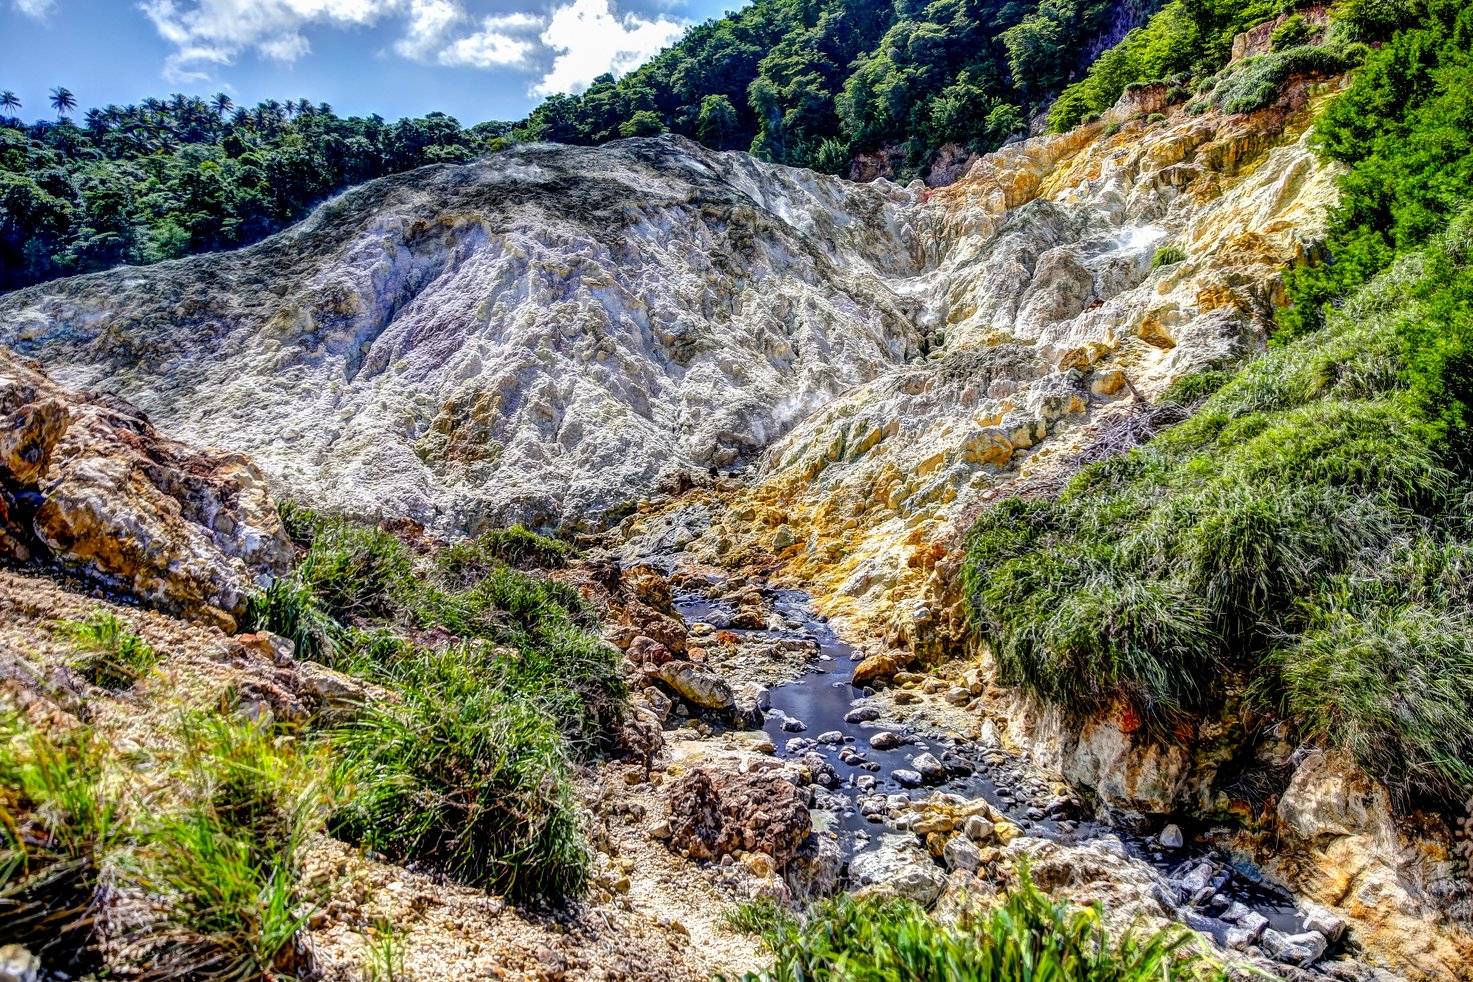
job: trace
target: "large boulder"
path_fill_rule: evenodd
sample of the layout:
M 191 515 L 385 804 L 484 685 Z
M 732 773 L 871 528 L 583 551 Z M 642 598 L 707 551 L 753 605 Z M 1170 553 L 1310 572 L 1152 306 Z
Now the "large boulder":
M 707 860 L 741 851 L 767 853 L 780 870 L 795 858 L 812 831 L 811 818 L 797 787 L 771 772 L 723 773 L 697 768 L 677 781 L 669 790 L 670 830 L 669 846 L 697 860 Z
M 886 836 L 874 847 L 861 853 L 850 862 L 849 879 L 867 895 L 892 896 L 910 900 L 925 906 L 933 905 L 945 890 L 947 878 L 929 854 L 919 846 L 913 836 L 903 835 Z
M 735 698 L 730 686 L 718 675 L 701 669 L 688 661 L 668 661 L 663 664 L 649 667 L 652 675 L 678 696 L 693 706 L 703 709 L 729 711 L 735 708 Z
M 192 448 L 163 436 L 132 406 L 108 394 L 67 391 L 49 379 L 37 364 L 0 349 L 0 552 L 17 561 L 47 561 L 161 610 L 230 627 L 250 591 L 291 570 L 293 552 L 261 473 L 244 455 Z

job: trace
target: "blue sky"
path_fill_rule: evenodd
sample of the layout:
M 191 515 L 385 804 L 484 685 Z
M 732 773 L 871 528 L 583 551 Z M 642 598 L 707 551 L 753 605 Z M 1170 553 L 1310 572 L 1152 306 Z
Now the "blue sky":
M 75 92 L 82 109 L 112 103 L 125 104 L 178 92 L 205 95 L 224 90 L 238 103 L 302 97 L 331 104 L 341 115 L 378 113 L 389 119 L 441 110 L 469 125 L 488 119 L 517 119 L 550 92 L 579 91 L 602 71 L 626 72 L 678 37 L 685 27 L 740 5 L 740 0 L 0 0 L 0 89 L 13 89 L 23 102 L 23 118 L 48 116 L 47 92 L 60 84 Z

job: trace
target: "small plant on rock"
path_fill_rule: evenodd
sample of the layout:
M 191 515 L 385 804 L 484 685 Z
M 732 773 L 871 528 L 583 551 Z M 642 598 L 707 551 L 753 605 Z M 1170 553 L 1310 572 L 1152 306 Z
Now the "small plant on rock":
M 1156 250 L 1152 260 L 1152 269 L 1157 269 L 1181 263 L 1189 258 L 1184 248 L 1174 245 L 1169 245 Z

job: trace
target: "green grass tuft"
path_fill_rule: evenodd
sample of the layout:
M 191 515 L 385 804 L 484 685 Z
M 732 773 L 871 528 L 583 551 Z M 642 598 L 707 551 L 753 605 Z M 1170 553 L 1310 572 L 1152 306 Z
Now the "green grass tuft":
M 307 837 L 319 830 L 341 791 L 324 745 L 278 736 L 247 722 L 200 716 L 187 718 L 179 733 L 183 749 L 176 764 L 176 775 L 186 795 L 181 807 L 160 814 L 149 830 L 138 875 L 149 890 L 167 900 L 163 920 L 143 927 L 132 941 L 150 954 L 141 970 L 144 977 L 209 979 L 294 978 L 310 973 L 310 950 L 301 934 L 310 915 L 325 902 L 329 884 L 321 883 L 306 891 L 300 882 L 299 861 Z
M 942 924 L 908 901 L 856 900 L 846 895 L 820 904 L 803 921 L 779 917 L 769 924 L 764 939 L 775 954 L 773 966 L 766 974 L 746 976 L 748 982 L 994 982 L 1031 979 L 1055 982 L 1157 982 L 1225 980 L 1224 970 L 1192 948 L 1193 935 L 1184 930 L 1111 937 L 1103 926 L 1099 906 L 1073 907 L 1051 900 L 1025 879 L 998 907 L 965 916 L 955 925 Z
M 58 634 L 69 640 L 80 656 L 77 668 L 92 684 L 115 691 L 129 688 L 146 677 L 157 663 L 158 655 L 146 641 L 113 613 L 99 609 L 84 619 L 59 621 L 56 628 Z
M 92 931 L 92 919 L 104 858 L 127 828 L 116 797 L 107 789 L 103 774 L 104 749 L 84 726 L 58 735 L 44 734 L 16 714 L 0 712 L 0 945 L 15 943 L 31 949 L 52 965 L 82 966 Z
M 1152 268 L 1156 269 L 1185 262 L 1189 257 L 1185 250 L 1179 246 L 1172 245 L 1159 248 L 1155 251 L 1152 260 Z

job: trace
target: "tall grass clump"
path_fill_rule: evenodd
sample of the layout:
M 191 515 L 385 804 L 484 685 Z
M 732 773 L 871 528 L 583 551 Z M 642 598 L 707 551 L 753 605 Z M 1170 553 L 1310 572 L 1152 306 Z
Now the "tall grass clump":
M 1013 982 L 1028 979 L 1056 982 L 1161 982 L 1226 979 L 1223 970 L 1191 947 L 1193 935 L 1183 930 L 1111 937 L 1104 927 L 1099 906 L 1073 907 L 1052 901 L 1025 878 L 1000 906 L 964 916 L 953 926 L 934 921 L 921 907 L 904 900 L 856 900 L 846 895 L 820 904 L 805 919 L 779 918 L 763 936 L 775 957 L 770 971 L 746 976 L 748 982 Z
M 447 559 L 460 549 L 482 558 L 482 563 L 487 558 L 521 569 L 557 569 L 565 567 L 574 554 L 572 547 L 567 542 L 541 535 L 519 524 L 508 527 L 489 530 L 467 544 L 452 547 L 441 554 L 441 559 Z
M 319 606 L 316 596 L 308 585 L 293 577 L 275 580 L 264 590 L 248 598 L 245 612 L 240 622 L 241 631 L 270 631 L 291 641 L 295 655 L 300 658 L 329 662 L 343 627 Z
M 158 657 L 153 648 L 125 622 L 110 611 L 99 609 L 82 619 L 59 621 L 56 627 L 58 635 L 68 640 L 80 657 L 75 666 L 87 680 L 102 688 L 116 691 L 128 688 L 145 678 L 157 663 Z
M 16 714 L 0 711 L 0 946 L 16 943 L 33 951 L 51 966 L 73 968 L 84 965 L 93 929 L 104 858 L 126 829 L 119 801 L 104 781 L 104 749 L 85 727 L 54 735 L 41 732 Z
M 307 888 L 300 882 L 300 857 L 308 836 L 321 829 L 341 791 L 325 747 L 306 740 L 284 738 L 252 723 L 216 717 L 187 717 L 178 734 L 181 748 L 173 765 L 183 801 L 152 819 L 137 875 L 150 892 L 164 899 L 163 916 L 138 930 L 130 942 L 141 953 L 137 970 L 146 978 L 220 980 L 303 977 L 312 973 L 311 952 L 302 933 L 308 918 L 326 900 L 327 883 Z
M 1348 301 L 1322 331 L 1277 347 L 1230 378 L 1188 379 L 1170 397 L 1197 405 L 1194 415 L 1133 452 L 1084 468 L 1054 500 L 1008 501 L 982 515 L 969 534 L 963 580 L 974 630 L 995 654 L 1003 679 L 1080 718 L 1122 699 L 1162 733 L 1184 714 L 1207 714 L 1246 687 L 1259 710 L 1287 718 L 1307 742 L 1345 750 L 1394 789 L 1403 804 L 1422 797 L 1461 802 L 1473 787 L 1473 662 L 1473 601 L 1461 581 L 1473 535 L 1465 507 L 1473 491 L 1459 428 L 1428 377 L 1449 378 L 1455 370 L 1437 366 L 1425 340 L 1447 326 L 1469 287 L 1473 218 L 1464 216 L 1423 252 L 1409 256 Z
M 299 569 L 251 602 L 249 623 L 290 636 L 301 653 L 397 693 L 396 701 L 370 707 L 358 721 L 333 735 L 341 774 L 350 775 L 356 790 L 332 817 L 333 833 L 406 861 L 424 862 L 460 881 L 525 897 L 561 898 L 581 894 L 587 878 L 587 849 L 568 779 L 571 766 L 612 744 L 626 698 L 616 652 L 597 637 L 595 616 L 576 588 L 530 570 L 566 566 L 571 548 L 517 526 L 419 556 L 387 530 L 298 509 L 291 514 L 307 550 Z M 437 639 L 431 646 L 413 640 L 422 631 Z
M 550 706 L 539 704 L 537 688 L 518 684 L 506 665 L 496 668 L 496 661 L 513 657 L 464 647 L 413 649 L 380 676 L 402 693 L 402 704 L 380 706 L 339 736 L 338 744 L 358 791 L 332 821 L 335 833 L 392 856 L 429 862 L 461 882 L 497 889 L 520 898 L 538 896 L 558 900 L 581 893 L 586 883 L 588 856 L 568 779 L 569 749 Z

